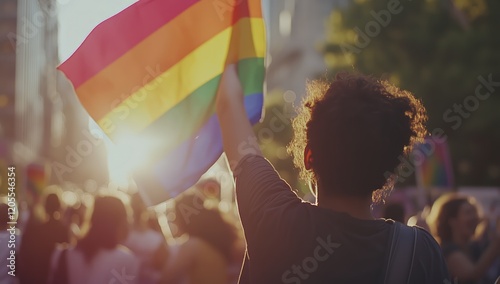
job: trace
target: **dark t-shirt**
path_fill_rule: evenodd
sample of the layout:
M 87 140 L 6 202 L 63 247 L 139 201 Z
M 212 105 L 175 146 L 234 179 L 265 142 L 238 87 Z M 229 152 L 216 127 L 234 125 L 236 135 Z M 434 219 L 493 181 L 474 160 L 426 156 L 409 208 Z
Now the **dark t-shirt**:
M 247 243 L 247 253 L 239 283 L 256 283 L 261 284 L 276 283 L 383 283 L 386 254 L 389 243 L 389 234 L 391 223 L 384 220 L 363 220 L 354 218 L 349 215 L 318 207 L 302 201 L 281 178 L 269 162 L 261 156 L 246 156 L 235 169 L 237 200 Z M 410 283 L 421 284 L 430 283 L 447 284 L 450 278 L 439 247 L 431 235 L 421 228 L 418 235 L 415 259 Z

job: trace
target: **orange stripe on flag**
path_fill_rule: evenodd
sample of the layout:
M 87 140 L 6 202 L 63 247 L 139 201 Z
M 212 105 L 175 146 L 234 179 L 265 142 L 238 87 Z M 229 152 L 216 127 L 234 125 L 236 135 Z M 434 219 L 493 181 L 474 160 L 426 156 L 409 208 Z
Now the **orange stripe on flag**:
M 129 51 L 79 87 L 76 92 L 80 100 L 94 119 L 99 120 L 130 96 L 162 74 L 205 42 L 245 17 L 262 17 L 259 1 L 249 1 L 248 5 L 241 5 L 240 9 L 233 19 L 232 13 L 224 14 L 224 10 L 217 10 L 216 1 L 202 1 L 194 5 L 167 24 L 160 28 Z M 203 25 L 196 26 L 197 32 L 195 37 L 186 36 L 185 31 L 196 24 L 196 19 L 203 19 Z M 167 46 L 168 50 L 159 47 Z
M 233 62 L 248 58 L 261 58 L 265 56 L 265 27 L 262 19 L 243 19 L 236 25 L 227 29 L 205 43 L 187 56 L 180 62 L 135 92 L 97 122 L 108 136 L 113 140 L 125 133 L 129 134 L 138 133 L 197 89 L 215 77 L 222 73 L 227 59 Z M 249 35 L 240 38 L 232 36 L 234 30 L 252 31 Z M 234 53 L 228 55 L 229 46 L 238 46 L 238 54 Z M 230 42 L 238 39 L 238 45 Z M 205 56 L 209 53 L 213 56 Z

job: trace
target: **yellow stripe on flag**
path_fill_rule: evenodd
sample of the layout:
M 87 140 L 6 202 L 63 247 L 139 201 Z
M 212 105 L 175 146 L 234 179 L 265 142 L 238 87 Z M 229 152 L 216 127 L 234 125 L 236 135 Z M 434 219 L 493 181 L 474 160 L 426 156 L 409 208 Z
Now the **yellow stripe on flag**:
M 123 134 L 129 134 L 138 133 L 211 79 L 221 74 L 227 60 L 234 62 L 249 58 L 261 58 L 265 56 L 265 28 L 263 20 L 258 18 L 247 18 L 239 21 L 236 25 L 225 30 L 199 47 L 171 68 L 132 94 L 98 122 L 107 135 L 113 140 L 117 139 Z M 233 49 L 238 55 L 227 55 L 230 44 L 239 46 Z M 233 29 L 244 31 L 242 35 L 233 37 Z M 247 36 L 246 32 L 250 33 L 251 30 L 252 37 Z

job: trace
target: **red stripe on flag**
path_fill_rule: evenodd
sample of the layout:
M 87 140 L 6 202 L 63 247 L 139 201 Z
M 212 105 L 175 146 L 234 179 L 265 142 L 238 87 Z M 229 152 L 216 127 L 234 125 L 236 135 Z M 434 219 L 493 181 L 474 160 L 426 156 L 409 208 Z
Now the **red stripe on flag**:
M 112 17 L 98 25 L 84 41 L 74 54 L 59 67 L 72 82 L 75 89 L 128 51 L 151 34 L 200 0 L 154 0 L 152 1 L 139 1 Z M 103 43 L 107 43 L 111 41 L 115 43 L 112 50 L 103 47 Z M 89 62 L 89 58 L 94 59 Z M 141 24 L 137 25 L 138 20 Z

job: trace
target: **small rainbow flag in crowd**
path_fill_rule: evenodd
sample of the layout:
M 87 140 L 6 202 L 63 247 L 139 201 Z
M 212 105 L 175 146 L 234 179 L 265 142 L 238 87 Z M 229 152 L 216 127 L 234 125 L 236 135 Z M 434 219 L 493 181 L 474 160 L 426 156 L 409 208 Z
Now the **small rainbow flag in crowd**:
M 33 199 L 42 196 L 44 190 L 48 184 L 49 174 L 45 165 L 40 164 L 36 163 L 31 163 L 26 166 L 26 184 L 27 194 L 31 195 Z
M 150 137 L 156 141 L 146 149 L 130 147 L 130 152 L 144 151 L 144 155 L 153 153 L 150 161 L 136 176 L 136 181 L 151 203 L 157 203 L 176 195 L 195 184 L 203 173 L 219 158 L 222 152 L 221 136 L 214 105 L 216 92 L 225 66 L 230 63 L 237 63 L 240 80 L 244 88 L 246 110 L 250 121 L 254 124 L 260 120 L 263 106 L 264 59 L 266 51 L 265 30 L 260 0 L 140 0 L 96 27 L 72 56 L 59 67 L 72 82 L 79 100 L 91 116 L 115 144 L 120 145 L 135 137 Z
M 425 142 L 417 146 L 413 151 L 418 151 L 418 155 L 420 158 L 415 163 L 416 165 L 417 181 L 420 187 L 436 187 L 451 188 L 454 184 L 454 177 L 450 154 L 446 141 L 440 141 L 427 137 Z M 412 156 L 417 157 L 416 152 Z

